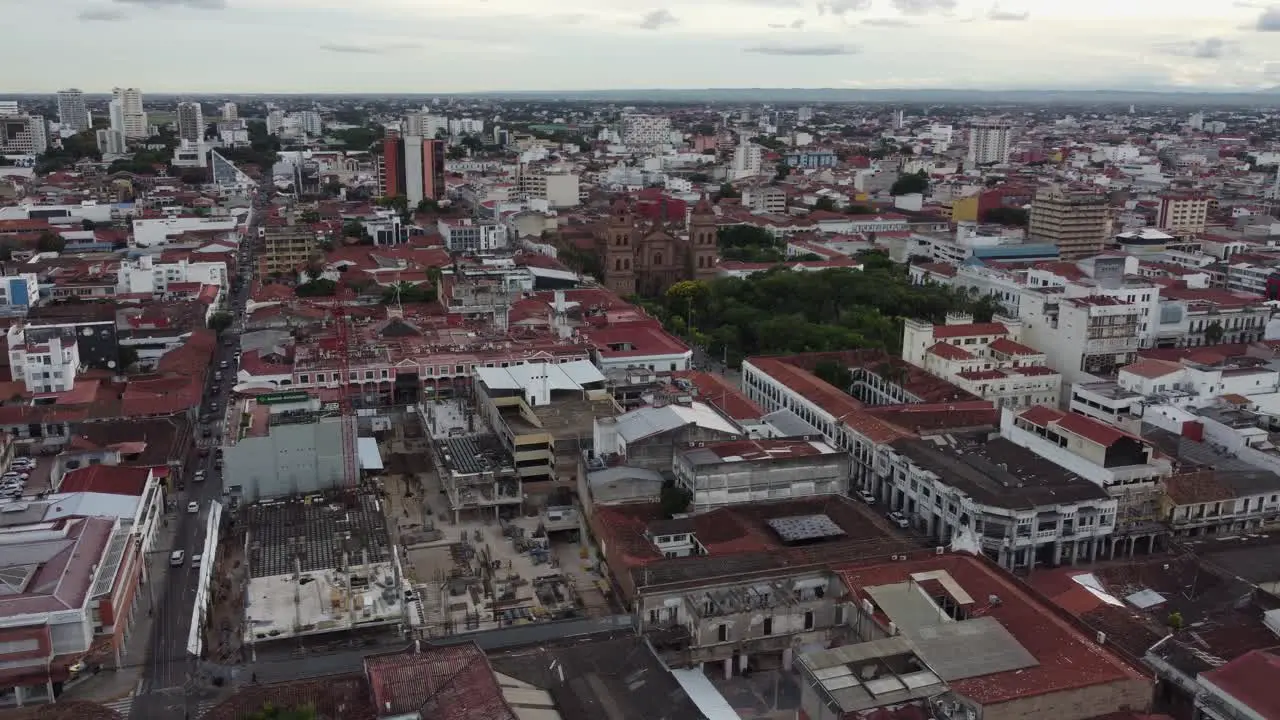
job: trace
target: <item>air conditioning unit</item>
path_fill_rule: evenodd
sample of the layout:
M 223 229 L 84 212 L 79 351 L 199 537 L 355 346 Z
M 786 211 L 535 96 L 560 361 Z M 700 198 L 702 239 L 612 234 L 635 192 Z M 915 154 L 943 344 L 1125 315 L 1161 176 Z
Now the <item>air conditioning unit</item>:
M 943 555 L 945 552 L 946 548 L 943 546 L 937 546 L 935 549 L 935 554 L 938 555 Z

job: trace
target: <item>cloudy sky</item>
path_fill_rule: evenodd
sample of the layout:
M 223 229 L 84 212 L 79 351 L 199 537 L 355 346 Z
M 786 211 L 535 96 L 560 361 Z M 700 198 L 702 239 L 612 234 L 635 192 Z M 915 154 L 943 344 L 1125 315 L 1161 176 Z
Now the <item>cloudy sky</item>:
M 881 0 L 153 0 L 0 0 L 6 27 L 31 30 L 6 34 L 0 53 L 0 92 L 46 92 L 72 86 L 99 93 L 117 85 L 141 87 L 145 92 L 466 92 L 470 91 L 712 87 L 1189 88 L 1255 89 L 1280 85 L 1280 0 Z

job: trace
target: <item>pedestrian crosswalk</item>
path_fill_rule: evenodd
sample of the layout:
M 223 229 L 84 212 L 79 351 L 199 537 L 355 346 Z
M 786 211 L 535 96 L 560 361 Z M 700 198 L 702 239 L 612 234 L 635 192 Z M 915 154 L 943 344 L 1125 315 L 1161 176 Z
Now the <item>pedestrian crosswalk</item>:
M 101 704 L 117 713 L 123 720 L 129 720 L 130 714 L 135 697 L 131 694 L 124 698 L 103 703 Z
M 122 720 L 130 720 L 135 698 L 132 694 L 127 697 L 112 701 L 100 703 L 117 713 Z M 215 707 L 219 701 L 215 699 L 199 701 L 190 716 L 191 720 L 198 720 L 203 717 Z M 143 711 L 143 715 L 148 714 Z

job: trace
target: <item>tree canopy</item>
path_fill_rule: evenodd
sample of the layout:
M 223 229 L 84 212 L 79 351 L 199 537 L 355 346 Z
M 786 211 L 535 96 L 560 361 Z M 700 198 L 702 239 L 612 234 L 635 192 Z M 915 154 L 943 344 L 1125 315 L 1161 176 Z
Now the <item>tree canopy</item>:
M 718 232 L 718 242 L 723 260 L 730 260 L 756 263 L 765 262 L 781 262 L 785 260 L 785 241 L 780 241 L 763 229 L 751 226 L 738 225 L 720 228 Z
M 65 249 L 66 241 L 61 235 L 50 231 L 43 231 L 39 236 L 37 242 L 37 250 L 40 252 L 49 252 L 60 253 Z
M 295 289 L 295 294 L 299 297 L 323 297 L 332 296 L 336 293 L 337 285 L 334 281 L 327 279 L 317 279 L 299 284 Z
M 796 272 L 781 267 L 743 279 L 722 278 L 709 282 L 678 282 L 661 298 L 645 306 L 663 320 L 669 330 L 706 349 L 711 355 L 727 355 L 733 365 L 749 355 L 873 348 L 899 352 L 904 318 L 920 318 L 942 323 L 948 311 L 991 312 L 999 308 L 992 302 L 938 285 L 911 285 L 905 266 L 895 264 L 876 252 L 863 257 L 864 270 L 835 269 L 818 272 Z
M 95 161 L 101 161 L 101 153 L 97 145 L 96 133 L 90 129 L 63 139 L 61 148 L 50 148 L 38 158 L 35 169 L 38 174 L 45 174 L 66 168 L 85 158 Z
M 208 327 L 219 333 L 231 326 L 233 319 L 232 314 L 225 312 L 216 312 L 209 317 L 208 322 Z
M 384 137 L 385 129 L 379 125 L 367 125 L 348 129 L 327 131 L 327 134 L 350 150 L 357 151 L 369 150 L 373 144 Z
M 915 173 L 907 173 L 903 174 L 895 181 L 890 190 L 891 195 L 896 196 L 917 193 L 924 193 L 928 190 L 929 184 L 929 179 L 927 174 L 923 169 Z

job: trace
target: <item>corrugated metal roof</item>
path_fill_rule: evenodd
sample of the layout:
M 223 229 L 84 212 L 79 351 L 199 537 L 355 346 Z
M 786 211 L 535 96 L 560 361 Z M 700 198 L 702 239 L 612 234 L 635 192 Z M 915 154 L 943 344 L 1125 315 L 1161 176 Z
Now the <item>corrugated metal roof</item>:
M 591 362 L 584 360 L 579 360 L 566 363 L 530 363 L 504 368 L 475 368 L 476 374 L 489 388 L 507 390 L 526 390 L 541 381 L 541 376 L 545 375 L 548 390 L 581 390 L 584 385 L 604 382 L 605 378 Z
M 624 441 L 630 443 L 691 424 L 729 434 L 741 435 L 742 431 L 704 403 L 693 402 L 689 405 L 672 405 L 642 408 L 624 414 L 617 419 L 617 433 Z

